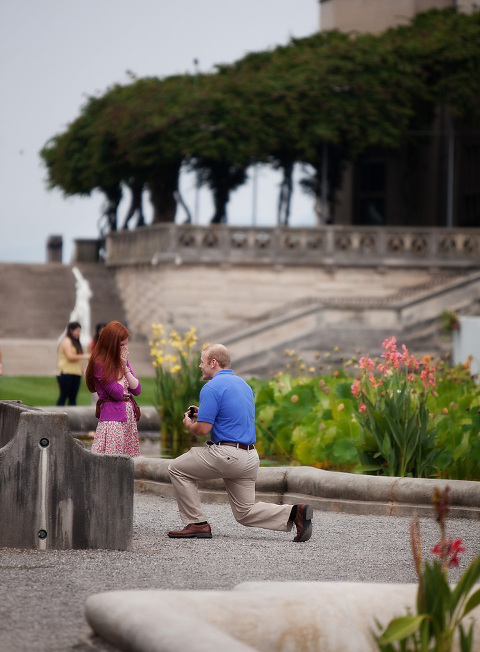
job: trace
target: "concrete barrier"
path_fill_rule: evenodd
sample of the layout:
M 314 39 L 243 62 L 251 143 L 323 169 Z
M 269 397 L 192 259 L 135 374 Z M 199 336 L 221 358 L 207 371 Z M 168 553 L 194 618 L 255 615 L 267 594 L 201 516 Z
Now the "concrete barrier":
M 41 407 L 42 410 L 50 412 L 63 413 L 67 415 L 70 429 L 73 433 L 82 433 L 95 431 L 99 420 L 95 416 L 95 405 L 88 406 L 55 406 Z M 160 420 L 158 412 L 155 407 L 147 406 L 148 407 L 141 406 L 141 417 L 137 424 L 139 433 L 146 432 L 160 432 Z
M 176 652 L 180 649 L 187 649 L 191 652 L 209 652 L 214 649 L 232 652 L 378 652 L 373 632 L 378 632 L 377 619 L 384 628 L 392 618 L 416 611 L 417 584 L 379 584 L 304 582 L 252 582 L 238 585 L 233 591 L 121 591 L 91 595 L 86 602 L 86 617 L 91 627 L 97 634 L 120 650 L 142 652 Z M 470 613 L 475 619 L 473 640 L 478 644 L 480 637 L 480 605 Z M 460 647 L 456 638 L 451 652 L 459 652 Z M 469 627 L 470 614 L 465 623 Z
M 26 406 L 16 401 L 0 401 L 0 524 L 0 547 L 49 549 L 94 548 L 131 550 L 133 538 L 133 460 L 125 456 L 101 455 L 90 452 L 71 436 L 66 414 L 50 412 Z
M 321 470 L 313 467 L 260 467 L 256 487 L 256 495 L 259 500 L 290 504 L 309 502 L 317 510 L 373 515 L 409 516 L 416 512 L 419 516 L 433 516 L 432 498 L 434 487 L 441 489 L 448 485 L 450 489 L 450 517 L 480 520 L 480 482 L 453 480 L 383 477 L 370 476 Z M 165 459 L 138 457 L 134 461 L 136 490 L 167 496 L 173 496 L 168 470 L 169 460 Z M 227 496 L 222 479 L 198 483 L 202 499 L 208 502 L 227 502 Z

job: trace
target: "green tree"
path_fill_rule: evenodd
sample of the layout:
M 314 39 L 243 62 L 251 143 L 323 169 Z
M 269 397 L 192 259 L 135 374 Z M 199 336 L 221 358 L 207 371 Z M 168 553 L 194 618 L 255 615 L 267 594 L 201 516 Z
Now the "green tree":
M 176 76 L 161 80 L 155 77 L 139 79 L 128 85 L 115 87 L 108 95 L 108 105 L 103 117 L 103 125 L 113 129 L 118 146 L 118 153 L 133 172 L 131 184 L 140 195 L 144 185 L 148 187 L 154 211 L 153 222 L 173 222 L 176 214 L 179 172 L 193 134 L 193 128 L 187 117 L 188 104 L 193 92 L 193 80 L 191 76 Z
M 59 187 L 66 196 L 79 195 L 89 196 L 96 188 L 105 195 L 107 202 L 105 213 L 110 230 L 114 231 L 117 227 L 117 209 L 122 196 L 121 182 L 128 175 L 128 171 L 119 157 L 115 138 L 110 130 L 98 131 L 98 119 L 104 112 L 107 102 L 104 98 L 89 98 L 79 117 L 71 123 L 65 132 L 52 138 L 40 152 L 47 169 L 47 180 L 50 188 Z
M 63 134 L 55 136 L 40 152 L 47 167 L 49 186 L 61 188 L 65 194 L 89 194 L 96 188 L 104 193 L 108 201 L 106 212 L 111 230 L 116 229 L 116 213 L 124 185 L 130 188 L 131 203 L 123 226 L 137 213 L 137 224 L 143 224 L 142 193 L 148 187 L 154 210 L 154 222 L 174 221 L 176 213 L 179 175 L 182 165 L 188 165 L 197 172 L 199 183 L 209 186 L 213 194 L 215 209 L 212 222 L 226 222 L 230 194 L 246 180 L 249 166 L 257 162 L 269 163 L 283 172 L 278 204 L 278 223 L 288 224 L 294 167 L 297 163 L 310 165 L 313 172 L 304 181 L 304 187 L 314 194 L 317 203 L 327 194 L 332 219 L 345 165 L 372 148 L 386 152 L 407 148 L 414 152 L 424 134 L 431 132 L 436 108 L 446 106 L 457 126 L 478 129 L 480 110 L 478 99 L 480 88 L 480 14 L 465 15 L 449 9 L 418 14 L 410 25 L 393 28 L 380 35 L 351 35 L 334 31 L 320 33 L 265 52 L 253 53 L 209 75 L 135 79 L 130 84 L 113 86 L 100 98 L 90 98 L 78 117 Z
M 196 172 L 199 185 L 206 185 L 213 193 L 214 213 L 211 219 L 212 223 L 227 222 L 227 206 L 232 192 L 246 181 L 246 171 L 252 160 L 251 127 L 249 121 L 249 106 L 234 76 L 221 72 L 214 75 L 202 77 L 189 107 L 189 121 L 195 127 L 193 136 L 189 144 L 189 166 Z

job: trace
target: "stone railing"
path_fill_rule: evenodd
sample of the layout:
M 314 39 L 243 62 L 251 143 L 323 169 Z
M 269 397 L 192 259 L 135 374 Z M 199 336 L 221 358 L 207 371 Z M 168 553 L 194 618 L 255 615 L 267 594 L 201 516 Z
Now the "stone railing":
M 106 265 L 117 266 L 127 264 L 149 264 L 156 265 L 164 263 L 185 264 L 208 263 L 246 265 L 342 265 L 347 266 L 480 267 L 480 229 L 466 229 L 330 226 L 319 228 L 301 228 L 281 227 L 271 228 L 235 227 L 224 225 L 195 226 L 189 225 L 161 224 L 140 228 L 136 230 L 109 234 L 106 244 Z

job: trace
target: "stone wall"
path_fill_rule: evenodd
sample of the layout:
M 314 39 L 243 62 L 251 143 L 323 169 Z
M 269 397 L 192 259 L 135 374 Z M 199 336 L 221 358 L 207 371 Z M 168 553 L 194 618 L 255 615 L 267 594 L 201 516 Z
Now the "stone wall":
M 106 244 L 106 261 L 109 266 L 125 265 L 129 263 L 158 265 L 172 263 L 176 265 L 199 264 L 232 264 L 240 266 L 270 266 L 275 265 L 329 267 L 333 266 L 368 267 L 376 266 L 426 268 L 434 266 L 457 268 L 478 267 L 480 263 L 480 229 L 414 228 L 391 227 L 329 226 L 318 228 L 297 228 L 287 227 L 265 228 L 240 228 L 223 225 L 196 226 L 191 225 L 158 224 L 138 229 L 109 234 Z
M 0 547 L 48 549 L 94 548 L 130 550 L 133 542 L 133 460 L 125 456 L 99 455 L 86 450 L 69 432 L 67 414 L 50 413 L 23 405 L 19 402 L 0 401 L 0 524 Z

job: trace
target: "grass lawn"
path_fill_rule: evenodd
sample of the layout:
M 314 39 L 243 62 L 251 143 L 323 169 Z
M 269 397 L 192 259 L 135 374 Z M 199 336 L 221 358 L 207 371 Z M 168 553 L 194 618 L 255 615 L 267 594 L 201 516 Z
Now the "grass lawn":
M 21 400 L 25 405 L 34 406 L 52 406 L 56 404 L 59 394 L 58 385 L 55 377 L 25 376 L 0 376 L 0 400 Z M 139 378 L 142 386 L 142 392 L 136 401 L 142 406 L 154 406 L 154 390 L 155 378 Z M 86 386 L 83 378 L 77 398 L 77 405 L 91 405 L 91 395 Z

